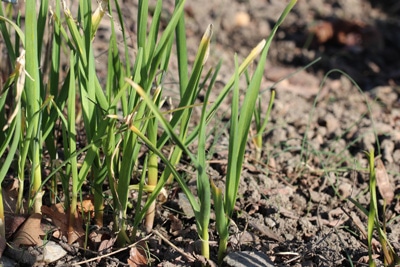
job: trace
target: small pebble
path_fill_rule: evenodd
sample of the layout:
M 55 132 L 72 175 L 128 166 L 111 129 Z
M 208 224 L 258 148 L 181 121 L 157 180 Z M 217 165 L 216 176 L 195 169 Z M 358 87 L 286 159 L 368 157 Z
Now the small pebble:
M 272 219 L 267 217 L 264 219 L 264 223 L 271 228 L 275 227 L 276 226 L 276 222 Z
M 250 17 L 248 13 L 243 11 L 240 11 L 235 14 L 235 26 L 238 27 L 247 27 L 249 25 L 250 21 Z

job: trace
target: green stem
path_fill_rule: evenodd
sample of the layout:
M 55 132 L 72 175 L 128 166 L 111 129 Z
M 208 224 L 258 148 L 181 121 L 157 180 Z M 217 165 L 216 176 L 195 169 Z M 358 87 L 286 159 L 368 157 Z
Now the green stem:
M 223 258 L 225 257 L 227 248 L 228 239 L 226 238 L 220 238 L 219 242 L 218 255 L 218 264 L 222 264 Z
M 4 208 L 2 192 L 4 190 L 0 190 L 0 237 L 4 239 L 5 239 L 5 225 Z
M 71 197 L 71 203 L 69 208 L 69 212 L 68 231 L 68 243 L 71 244 L 74 239 L 76 230 L 75 227 L 77 215 L 77 196 L 76 192 L 73 192 Z
M 156 186 L 158 182 L 158 157 L 156 153 L 150 152 L 148 168 L 148 186 Z M 146 212 L 145 221 L 145 228 L 147 233 L 150 233 L 153 227 L 155 215 L 156 203 L 154 200 L 149 207 Z M 157 135 L 158 123 L 156 118 L 152 118 L 149 122 L 147 129 L 148 136 L 150 141 L 156 146 L 157 140 Z M 160 103 L 159 97 L 161 92 L 161 87 L 158 87 L 154 94 L 154 100 L 155 104 L 159 105 Z M 148 196 L 149 198 L 153 192 L 148 192 Z
M 103 227 L 103 222 L 104 210 L 103 205 L 104 201 L 103 196 L 103 184 L 105 179 L 105 175 L 100 174 L 97 170 L 97 167 L 95 172 L 96 172 L 93 176 L 93 193 L 94 201 L 95 221 L 97 226 L 102 227 Z
M 261 158 L 261 156 L 263 145 L 263 134 L 268 123 L 271 112 L 275 98 L 276 92 L 277 91 L 273 88 L 271 88 L 271 94 L 267 110 L 265 118 L 263 123 L 258 130 L 257 133 L 256 137 L 253 139 L 256 145 L 256 159 L 258 162 Z M 261 110 L 258 111 L 261 112 Z
M 211 258 L 210 257 L 209 244 L 209 240 L 208 227 L 205 229 L 203 229 L 201 244 L 201 252 L 202 256 L 203 256 L 207 259 Z
M 148 172 L 148 185 L 151 186 L 155 186 L 157 185 L 158 167 L 158 159 L 157 155 L 153 152 L 152 151 L 149 157 Z M 155 214 L 156 205 L 156 201 L 153 201 L 146 212 L 145 223 L 145 228 L 147 233 L 150 233 L 153 227 Z M 153 193 L 149 191 L 148 196 L 151 197 L 149 196 Z
M 33 201 L 33 213 L 40 213 L 41 205 L 41 199 L 37 198 L 42 183 L 41 176 L 41 147 L 40 118 L 40 107 L 41 103 L 40 92 L 40 82 L 38 58 L 37 27 L 36 8 L 36 1 L 30 0 L 26 2 L 26 10 L 31 11 L 26 13 L 26 39 L 25 43 L 28 44 L 26 48 L 26 70 L 30 77 L 26 77 L 25 90 L 27 102 L 27 121 L 29 124 L 28 128 L 32 127 L 32 134 L 27 137 L 30 149 L 30 158 L 32 162 L 32 168 L 33 170 L 32 175 L 30 199 Z

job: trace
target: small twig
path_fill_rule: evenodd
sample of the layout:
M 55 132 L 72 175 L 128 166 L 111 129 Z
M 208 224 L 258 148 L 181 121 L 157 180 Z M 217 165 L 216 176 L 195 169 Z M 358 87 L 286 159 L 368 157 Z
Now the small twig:
M 193 256 L 185 252 L 181 249 L 176 246 L 172 243 L 166 238 L 157 230 L 154 230 L 153 228 L 152 233 L 153 233 L 158 236 L 165 242 L 170 246 L 176 250 L 179 253 L 188 259 L 189 261 L 194 262 L 196 261 L 196 258 Z
M 302 255 L 298 254 L 300 253 L 294 252 L 278 252 L 273 255 L 278 256 L 294 256 L 293 258 L 286 261 L 284 262 L 287 264 L 297 260 L 301 258 Z
M 123 251 L 131 248 L 135 246 L 140 242 L 148 239 L 152 234 L 149 234 L 140 240 L 128 246 L 115 251 L 111 252 L 107 254 L 103 255 L 93 258 L 83 261 L 75 263 L 74 263 L 70 266 L 76 266 L 87 263 L 98 260 L 105 258 Z

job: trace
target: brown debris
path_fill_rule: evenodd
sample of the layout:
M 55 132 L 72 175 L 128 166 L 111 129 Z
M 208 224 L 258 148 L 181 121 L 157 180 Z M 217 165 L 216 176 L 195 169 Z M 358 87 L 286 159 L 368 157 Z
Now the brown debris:
M 183 225 L 182 221 L 178 218 L 172 214 L 171 214 L 167 217 L 170 219 L 171 223 L 170 232 L 173 236 L 177 236 L 181 234 L 181 230 L 182 231 L 184 226 Z
M 13 240 L 13 244 L 17 246 L 23 245 L 28 246 L 41 246 L 43 243 L 42 237 L 46 234 L 41 230 L 41 221 L 42 215 L 38 213 L 35 213 L 30 216 L 24 223 L 16 233 Z
M 131 248 L 130 251 L 130 256 L 127 261 L 128 265 L 132 267 L 148 266 L 148 262 L 147 258 L 146 253 L 143 247 L 139 246 L 141 245 L 139 243 L 138 245 Z
M 85 216 L 89 215 L 91 217 L 89 218 L 94 218 L 94 213 L 95 209 L 94 202 L 94 198 L 92 194 L 90 197 L 88 197 L 80 202 L 77 203 L 77 208 L 79 213 L 83 212 L 85 215 Z
M 73 227 L 74 230 L 73 233 L 69 233 L 68 228 L 68 216 L 61 203 L 58 203 L 50 207 L 42 206 L 42 214 L 53 221 L 54 224 L 58 227 L 59 231 L 54 233 L 53 236 L 57 238 L 61 238 L 63 236 L 70 237 L 68 241 L 71 244 L 78 240 L 82 242 L 81 238 L 86 234 L 82 227 L 83 223 L 80 213 L 76 214 L 75 223 Z
M 12 236 L 23 223 L 27 218 L 26 216 L 8 213 L 6 213 L 5 216 L 5 220 L 6 236 L 4 237 L 8 238 Z
M 318 45 L 328 44 L 344 46 L 353 49 L 357 51 L 361 51 L 365 49 L 379 51 L 383 49 L 383 38 L 378 30 L 372 26 L 359 21 L 350 21 L 339 19 L 332 20 L 325 20 L 310 28 L 310 32 L 314 34 Z
M 387 205 L 391 205 L 390 204 L 394 198 L 394 188 L 391 183 L 388 174 L 384 165 L 381 159 L 377 159 L 376 162 L 377 166 L 376 167 L 376 176 L 377 186 L 380 193 L 382 197 L 385 201 Z

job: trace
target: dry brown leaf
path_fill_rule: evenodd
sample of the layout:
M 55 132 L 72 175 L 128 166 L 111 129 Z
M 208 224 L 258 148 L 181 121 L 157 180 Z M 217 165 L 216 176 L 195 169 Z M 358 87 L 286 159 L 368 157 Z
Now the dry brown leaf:
M 132 267 L 136 267 L 147 266 L 148 261 L 145 253 L 144 249 L 140 247 L 132 247 L 130 250 L 130 256 L 127 261 L 128 265 Z
M 13 214 L 7 213 L 5 213 L 5 220 L 6 238 L 8 238 L 12 236 L 23 223 L 27 218 L 26 216 Z
M 6 185 L 7 186 L 2 187 L 2 191 L 4 206 L 4 211 L 6 212 L 15 213 L 15 209 L 17 201 L 19 186 L 19 180 L 15 178 Z M 20 211 L 23 212 L 23 211 L 24 210 Z
M 362 258 L 361 256 L 357 262 L 362 264 L 363 263 L 367 264 L 369 261 L 369 256 L 362 256 Z M 373 254 L 372 256 L 372 260 L 373 258 L 374 260 L 379 258 L 379 255 L 377 254 Z
M 164 204 L 168 199 L 168 194 L 167 190 L 163 187 L 160 192 L 158 196 L 157 197 L 157 202 L 160 204 Z
M 355 224 L 362 234 L 364 239 L 366 240 L 367 238 L 367 233 L 363 224 L 361 220 L 355 212 L 351 212 L 351 219 L 353 222 Z
M 16 193 L 17 195 L 19 188 L 19 180 L 17 178 L 13 178 L 11 183 L 7 185 L 6 191 L 10 192 L 11 191 L 17 192 Z
M 171 222 L 170 233 L 174 236 L 178 236 L 181 232 L 183 228 L 183 226 L 182 221 L 175 216 L 171 214 L 167 217 L 169 218 Z
M 98 249 L 98 251 L 103 253 L 104 255 L 104 252 L 109 250 L 112 249 L 114 244 L 116 240 L 116 237 L 111 238 L 110 236 L 108 239 L 104 239 L 102 240 Z
M 81 217 L 80 213 L 75 214 L 75 222 L 73 226 L 73 232 L 69 234 L 68 225 L 68 216 L 65 212 L 61 202 L 50 207 L 42 206 L 42 214 L 46 216 L 53 221 L 53 223 L 57 226 L 60 231 L 59 233 L 55 232 L 55 237 L 60 238 L 63 236 L 68 237 L 69 243 L 73 243 L 86 234 L 82 227 L 83 223 L 82 217 Z
M 388 206 L 392 201 L 394 197 L 394 186 L 391 184 L 389 176 L 383 163 L 381 159 L 377 159 L 376 162 L 377 165 L 375 170 L 376 172 L 376 176 L 377 186 L 380 193 L 383 198 Z
M 75 241 L 79 241 L 79 243 L 82 247 L 83 245 L 83 241 L 84 241 L 82 237 L 86 236 L 85 235 L 85 232 L 82 226 L 83 224 L 83 220 L 80 212 L 75 211 L 73 223 L 73 225 L 70 225 L 68 229 L 68 242 L 69 244 L 73 244 Z M 67 210 L 67 213 L 69 213 L 69 210 Z
M 97 247 L 97 251 L 103 254 L 108 252 L 106 251 L 113 247 L 114 244 L 116 240 L 116 236 L 112 235 L 107 231 L 97 230 L 98 231 L 93 231 L 89 234 L 89 238 L 93 244 Z
M 24 223 L 16 233 L 14 237 L 13 243 L 17 246 L 23 245 L 30 246 L 34 246 L 36 245 L 41 246 L 43 243 L 42 237 L 46 234 L 42 231 L 41 227 L 41 223 L 42 215 L 38 213 L 35 213 L 30 216 Z
M 43 215 L 49 218 L 57 227 L 59 231 L 60 232 L 54 232 L 53 236 L 57 238 L 62 238 L 64 235 L 66 238 L 68 231 L 68 220 L 63 207 L 62 207 L 61 203 L 57 203 L 59 204 L 52 205 L 51 207 L 46 206 L 42 206 L 41 210 Z
M 94 204 L 94 200 L 93 196 L 91 196 L 81 202 L 78 202 L 77 204 L 78 212 L 80 213 L 83 211 L 86 215 L 89 214 L 90 216 L 90 218 L 94 218 L 94 212 L 95 208 Z
M 365 228 L 364 225 L 361 220 L 355 212 L 351 212 L 350 217 L 353 222 L 357 227 L 360 231 L 364 240 L 367 240 L 367 233 Z M 380 243 L 374 237 L 372 240 L 372 245 L 375 251 L 379 251 Z
M 89 237 L 88 235 L 90 241 L 94 244 L 98 244 L 102 241 L 103 235 L 103 234 L 98 231 L 93 231 L 89 233 Z

